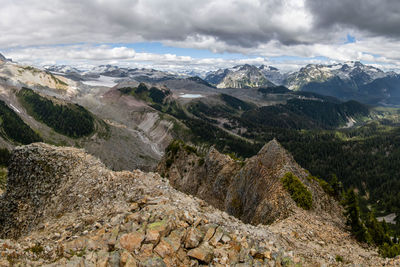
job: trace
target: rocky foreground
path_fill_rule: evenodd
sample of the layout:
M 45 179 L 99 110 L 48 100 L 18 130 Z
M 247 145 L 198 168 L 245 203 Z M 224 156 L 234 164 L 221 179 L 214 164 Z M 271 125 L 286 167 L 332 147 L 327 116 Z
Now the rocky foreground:
M 106 169 L 100 161 L 81 150 L 73 148 L 63 148 L 37 143 L 15 149 L 9 171 L 8 185 L 0 200 L 0 266 L 197 266 L 202 265 L 223 266 L 352 266 L 356 264 L 366 266 L 395 266 L 397 261 L 380 258 L 375 250 L 361 247 L 341 228 L 340 224 L 333 222 L 313 211 L 294 212 L 270 225 L 249 225 L 209 205 L 204 201 L 177 191 L 169 185 L 169 181 L 155 173 L 131 172 L 114 172 Z

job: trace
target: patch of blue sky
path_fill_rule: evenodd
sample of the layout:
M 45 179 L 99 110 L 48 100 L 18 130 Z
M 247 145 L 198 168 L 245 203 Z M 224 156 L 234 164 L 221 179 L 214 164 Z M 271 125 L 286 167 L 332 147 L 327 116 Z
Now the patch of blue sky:
M 237 53 L 214 53 L 206 49 L 185 48 L 168 46 L 164 45 L 159 42 L 141 42 L 139 43 L 118 43 L 106 44 L 115 47 L 126 47 L 131 48 L 135 50 L 135 52 L 142 53 L 167 54 L 173 54 L 179 56 L 189 56 L 193 58 L 200 58 L 198 59 L 207 58 L 211 58 L 234 59 L 238 59 L 249 58 L 249 56 Z
M 351 35 L 352 34 L 347 34 L 345 44 L 355 43 L 356 41 L 356 37 Z

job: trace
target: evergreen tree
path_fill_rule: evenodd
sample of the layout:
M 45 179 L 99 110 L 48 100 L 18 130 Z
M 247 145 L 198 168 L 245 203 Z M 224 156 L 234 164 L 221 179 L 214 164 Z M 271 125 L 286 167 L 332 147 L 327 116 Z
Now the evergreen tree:
M 366 228 L 363 224 L 360 218 L 360 210 L 358 204 L 358 200 L 356 195 L 353 189 L 349 189 L 346 194 L 345 194 L 343 203 L 345 208 L 345 212 L 344 214 L 346 217 L 346 223 L 351 229 L 351 231 L 358 241 L 362 242 L 366 242 L 371 240 L 369 236 Z
M 336 198 L 339 198 L 341 195 L 343 190 L 343 186 L 341 182 L 339 181 L 337 176 L 335 175 L 337 174 L 332 174 L 330 179 L 329 184 L 333 190 L 333 193 Z
M 368 234 L 370 235 L 372 240 L 377 246 L 381 246 L 385 243 L 392 245 L 393 243 L 388 233 L 388 228 L 385 221 L 382 222 L 378 222 L 373 211 L 372 211 L 368 213 L 367 218 L 365 222 L 365 224 L 368 230 Z

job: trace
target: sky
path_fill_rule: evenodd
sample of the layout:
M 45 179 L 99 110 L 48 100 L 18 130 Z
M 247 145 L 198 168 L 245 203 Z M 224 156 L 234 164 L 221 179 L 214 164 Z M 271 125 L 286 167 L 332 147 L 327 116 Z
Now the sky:
M 400 0 L 394 0 L 222 0 L 40 0 L 0 0 L 0 53 L 18 62 L 38 66 L 58 64 L 67 64 L 82 68 L 105 64 L 136 67 L 150 67 L 158 69 L 181 71 L 194 70 L 199 72 L 229 67 L 240 64 L 269 65 L 274 66 L 284 71 L 294 71 L 307 64 L 327 64 L 350 61 L 358 61 L 388 70 L 400 71 Z

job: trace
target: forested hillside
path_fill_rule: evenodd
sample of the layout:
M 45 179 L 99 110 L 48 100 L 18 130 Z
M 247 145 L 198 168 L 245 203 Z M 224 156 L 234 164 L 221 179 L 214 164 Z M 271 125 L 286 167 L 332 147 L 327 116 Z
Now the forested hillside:
M 4 101 L 0 100 L 0 135 L 4 138 L 17 143 L 24 144 L 28 144 L 34 142 L 42 141 L 42 138 L 35 132 L 19 117 L 17 113 L 7 106 Z
M 18 96 L 23 105 L 27 110 L 29 114 L 33 116 L 37 120 L 42 122 L 52 128 L 57 132 L 73 138 L 77 138 L 89 135 L 94 131 L 94 118 L 86 109 L 79 105 L 75 104 L 56 102 L 42 96 L 32 90 L 27 88 L 23 88 L 18 92 Z

